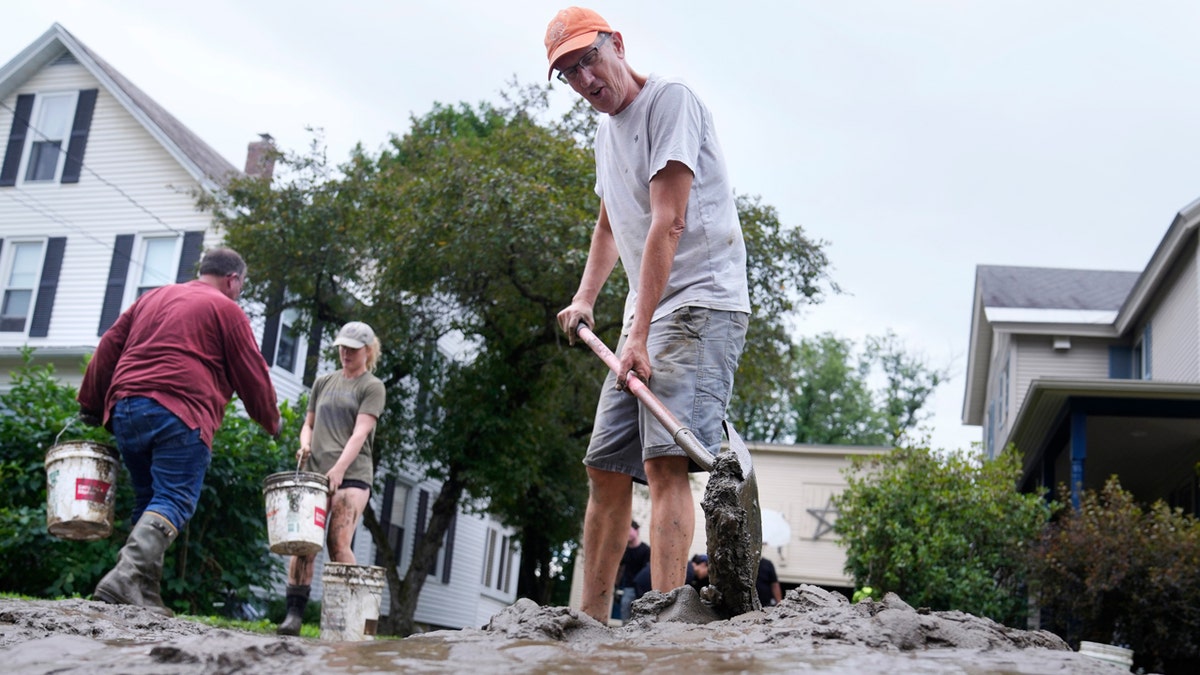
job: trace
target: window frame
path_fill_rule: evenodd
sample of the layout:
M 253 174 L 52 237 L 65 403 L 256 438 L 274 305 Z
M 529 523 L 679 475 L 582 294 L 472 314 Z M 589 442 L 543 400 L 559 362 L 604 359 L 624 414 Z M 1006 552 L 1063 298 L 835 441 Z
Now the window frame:
M 150 290 L 175 283 L 183 244 L 184 237 L 177 233 L 157 233 L 145 234 L 139 233 L 134 243 L 129 267 L 126 278 L 122 303 L 122 311 L 130 306 L 142 294 Z M 143 272 L 146 268 L 146 258 L 150 243 L 164 240 L 174 240 L 174 248 L 166 282 L 157 286 L 148 286 L 145 291 L 140 291 Z
M 34 104 L 30 114 L 18 175 L 22 185 L 55 185 L 60 184 L 73 129 L 75 113 L 78 107 L 79 90 L 64 90 L 60 91 L 39 92 L 35 95 Z M 37 144 L 55 141 L 59 143 L 53 176 L 48 178 L 33 180 L 28 177 L 30 165 L 34 158 L 34 149 Z M 65 123 L 61 138 L 56 138 L 46 135 L 45 125 L 41 117 L 45 108 L 45 102 L 49 99 L 65 99 L 66 110 Z
M 286 308 L 279 313 L 279 326 L 277 331 L 274 354 L 272 358 L 272 366 L 294 375 L 298 375 L 297 369 L 303 367 L 306 355 L 306 346 L 304 342 L 304 336 L 296 326 L 300 316 L 298 311 L 293 308 Z M 281 364 L 280 360 L 286 335 L 291 337 L 292 343 L 292 362 L 290 366 Z
M 3 249 L 0 253 L 0 299 L 0 312 L 2 312 L 10 290 L 17 288 L 30 291 L 26 313 L 20 330 L 11 330 L 4 328 L 3 320 L 0 318 L 0 334 L 18 334 L 28 336 L 37 302 L 49 244 L 48 237 L 29 237 L 17 239 L 6 239 Z M 10 286 L 13 270 L 18 248 L 35 244 L 40 247 L 40 255 L 38 259 L 37 268 L 33 273 L 33 283 L 27 288 Z

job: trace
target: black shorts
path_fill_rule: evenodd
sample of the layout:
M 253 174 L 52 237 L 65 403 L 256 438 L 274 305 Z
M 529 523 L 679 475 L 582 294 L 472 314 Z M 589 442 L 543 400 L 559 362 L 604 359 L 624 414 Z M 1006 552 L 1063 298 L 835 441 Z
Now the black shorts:
M 341 488 L 347 487 L 364 489 L 370 493 L 371 487 L 369 484 L 363 481 L 354 479 L 346 479 L 341 482 L 339 490 Z

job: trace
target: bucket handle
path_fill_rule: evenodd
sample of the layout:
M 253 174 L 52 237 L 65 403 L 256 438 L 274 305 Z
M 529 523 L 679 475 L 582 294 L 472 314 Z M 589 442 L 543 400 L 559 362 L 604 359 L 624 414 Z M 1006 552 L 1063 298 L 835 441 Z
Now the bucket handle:
M 55 437 L 55 445 L 58 445 L 61 437 L 63 433 L 73 426 L 79 417 L 73 416 L 72 417 L 68 417 L 65 424 Z

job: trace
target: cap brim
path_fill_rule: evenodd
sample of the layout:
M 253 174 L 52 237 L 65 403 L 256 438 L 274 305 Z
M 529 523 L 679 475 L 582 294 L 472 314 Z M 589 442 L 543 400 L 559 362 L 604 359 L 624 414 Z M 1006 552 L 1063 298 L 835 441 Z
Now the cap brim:
M 560 44 L 549 56 L 549 61 L 550 65 L 548 73 L 548 80 L 552 79 L 554 75 L 554 63 L 562 56 L 567 53 L 590 46 L 596 39 L 600 31 L 591 31 L 593 32 L 584 33 L 569 39 Z
M 358 349 L 364 347 L 365 343 L 345 337 L 339 337 L 332 343 L 336 346 L 346 346 L 353 349 Z

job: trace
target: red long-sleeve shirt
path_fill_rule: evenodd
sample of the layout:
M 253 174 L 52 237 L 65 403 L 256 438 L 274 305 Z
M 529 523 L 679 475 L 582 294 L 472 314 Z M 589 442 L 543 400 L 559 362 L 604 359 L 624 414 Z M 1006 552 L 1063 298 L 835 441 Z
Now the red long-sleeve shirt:
M 250 416 L 273 436 L 279 432 L 280 418 L 275 392 L 266 363 L 258 348 L 248 318 L 238 304 L 204 281 L 198 280 L 158 288 L 143 295 L 105 332 L 86 371 L 77 398 L 83 410 L 102 412 L 106 426 L 115 400 L 138 395 L 153 399 L 179 417 L 190 428 L 199 429 L 203 441 L 211 448 L 213 436 L 221 424 L 225 407 L 236 391 Z

